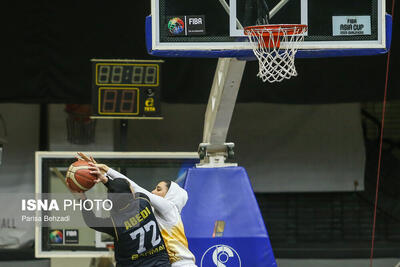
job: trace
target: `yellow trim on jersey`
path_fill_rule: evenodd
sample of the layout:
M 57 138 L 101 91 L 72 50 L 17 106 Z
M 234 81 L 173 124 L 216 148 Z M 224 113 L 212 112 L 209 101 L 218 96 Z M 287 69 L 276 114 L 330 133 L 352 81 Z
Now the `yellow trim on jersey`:
M 188 247 L 188 242 L 186 237 L 184 233 L 184 230 L 182 222 L 179 222 L 176 226 L 172 227 L 169 231 L 165 229 L 161 229 L 161 234 L 164 240 L 167 249 L 171 264 L 178 261 L 182 259 L 182 258 L 177 255 L 180 255 L 179 250 L 189 250 Z
M 114 231 L 116 236 L 117 242 L 119 239 L 118 235 L 114 221 L 112 217 L 113 216 L 110 216 L 114 229 Z
M 121 211 L 125 209 L 130 206 L 130 203 L 127 204 L 127 205 L 120 209 L 120 211 Z

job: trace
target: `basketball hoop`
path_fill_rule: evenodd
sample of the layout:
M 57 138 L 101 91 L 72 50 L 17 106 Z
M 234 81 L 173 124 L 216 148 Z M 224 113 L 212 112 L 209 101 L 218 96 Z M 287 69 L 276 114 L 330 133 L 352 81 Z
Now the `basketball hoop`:
M 244 28 L 244 32 L 248 37 L 252 46 L 253 51 L 259 62 L 259 71 L 257 76 L 261 78 L 263 82 L 268 81 L 272 83 L 275 82 L 280 82 L 285 79 L 289 79 L 293 76 L 297 76 L 297 72 L 294 64 L 295 56 L 300 44 L 303 40 L 308 28 L 308 25 L 296 24 L 287 25 L 281 24 L 276 24 L 274 25 L 263 25 L 249 26 Z M 282 48 L 280 43 L 284 43 Z
M 70 143 L 75 144 L 84 145 L 92 143 L 95 141 L 95 129 L 96 121 L 90 118 L 91 112 L 91 106 L 89 105 L 71 104 L 67 104 L 65 110 L 68 115 L 66 120 L 67 128 L 67 139 Z

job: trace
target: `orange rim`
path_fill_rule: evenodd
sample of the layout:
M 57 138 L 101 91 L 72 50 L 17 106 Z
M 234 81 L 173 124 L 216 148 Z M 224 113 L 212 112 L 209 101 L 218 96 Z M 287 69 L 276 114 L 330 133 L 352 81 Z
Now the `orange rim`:
M 308 27 L 307 25 L 301 24 L 273 24 L 269 25 L 260 25 L 250 26 L 244 27 L 244 33 L 249 36 L 251 32 L 260 32 L 262 36 L 267 37 L 272 35 L 273 36 L 283 36 L 285 32 L 287 36 L 288 35 L 292 35 L 302 33 L 306 31 L 307 31 Z

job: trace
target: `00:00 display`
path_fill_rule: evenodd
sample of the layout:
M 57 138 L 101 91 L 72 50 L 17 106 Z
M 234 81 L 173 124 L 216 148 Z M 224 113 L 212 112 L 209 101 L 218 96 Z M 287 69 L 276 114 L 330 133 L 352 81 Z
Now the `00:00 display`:
M 157 70 L 156 66 L 147 66 L 125 65 L 101 65 L 98 67 L 97 84 L 106 84 L 141 85 L 158 85 L 157 76 Z

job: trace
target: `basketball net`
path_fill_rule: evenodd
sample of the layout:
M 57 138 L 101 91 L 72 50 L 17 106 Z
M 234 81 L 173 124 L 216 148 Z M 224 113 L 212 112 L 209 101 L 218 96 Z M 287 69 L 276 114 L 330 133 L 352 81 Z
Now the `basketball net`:
M 304 37 L 307 30 L 307 25 L 257 25 L 257 26 L 244 27 L 244 33 L 247 35 L 252 46 L 253 51 L 259 62 L 259 71 L 257 76 L 261 78 L 263 82 L 267 81 L 271 83 L 276 82 L 280 82 L 285 79 L 289 79 L 293 76 L 297 76 L 297 72 L 295 66 L 295 56 L 301 42 L 304 41 Z M 280 43 L 284 43 L 283 47 Z
M 67 104 L 65 110 L 68 115 L 66 119 L 67 131 L 67 139 L 70 143 L 74 144 L 85 145 L 95 142 L 95 131 L 96 121 L 90 118 L 91 112 L 91 106 L 84 104 Z

